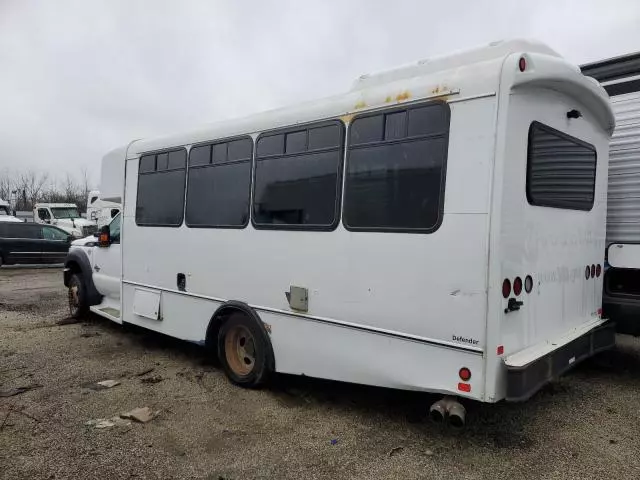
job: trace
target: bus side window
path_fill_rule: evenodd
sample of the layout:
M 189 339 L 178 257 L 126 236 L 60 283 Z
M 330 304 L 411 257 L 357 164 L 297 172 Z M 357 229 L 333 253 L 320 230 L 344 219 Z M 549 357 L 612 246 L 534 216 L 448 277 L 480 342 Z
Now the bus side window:
M 358 231 L 394 231 L 430 233 L 436 230 L 442 220 L 446 156 L 448 148 L 449 116 L 449 105 L 442 103 L 432 102 L 400 109 L 394 108 L 383 112 L 358 116 L 353 120 L 350 128 L 345 185 L 343 221 L 346 229 Z

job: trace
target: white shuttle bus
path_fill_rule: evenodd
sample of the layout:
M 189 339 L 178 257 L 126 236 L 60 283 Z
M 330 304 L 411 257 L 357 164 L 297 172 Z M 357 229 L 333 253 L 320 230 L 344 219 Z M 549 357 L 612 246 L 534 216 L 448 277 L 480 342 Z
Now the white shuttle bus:
M 501 42 L 359 78 L 347 94 L 223 123 L 180 135 L 133 142 L 104 156 L 101 189 L 103 200 L 122 203 L 123 211 L 94 240 L 78 240 L 69 253 L 64 276 L 74 316 L 89 310 L 119 323 L 129 323 L 213 348 L 230 380 L 245 387 L 260 385 L 274 372 L 444 394 L 431 408 L 433 418 L 464 424 L 464 411 L 456 396 L 486 402 L 526 400 L 549 381 L 583 360 L 614 345 L 614 331 L 601 313 L 609 139 L 615 124 L 605 89 L 543 44 L 521 40 Z

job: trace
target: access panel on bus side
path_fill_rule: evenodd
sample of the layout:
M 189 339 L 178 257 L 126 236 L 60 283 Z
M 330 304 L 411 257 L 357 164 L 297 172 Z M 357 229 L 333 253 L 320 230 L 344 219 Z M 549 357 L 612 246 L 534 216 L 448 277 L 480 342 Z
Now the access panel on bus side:
M 502 208 L 500 212 L 500 241 L 497 253 L 500 260 L 500 272 L 493 277 L 502 284 L 493 291 L 503 293 L 494 300 L 501 303 L 501 334 L 499 341 L 507 355 L 546 341 L 553 341 L 557 336 L 594 321 L 601 305 L 602 283 L 602 266 L 604 253 L 608 146 L 607 136 L 586 108 L 574 100 L 556 92 L 540 89 L 524 89 L 510 94 L 502 183 Z

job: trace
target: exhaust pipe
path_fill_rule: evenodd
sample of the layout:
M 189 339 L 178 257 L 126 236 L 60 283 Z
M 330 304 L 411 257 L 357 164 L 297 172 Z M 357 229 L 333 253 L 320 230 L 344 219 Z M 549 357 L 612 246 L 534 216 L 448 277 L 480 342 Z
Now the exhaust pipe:
M 448 411 L 448 417 L 449 423 L 452 427 L 457 428 L 461 428 L 465 426 L 466 412 L 465 408 L 458 401 L 453 400 Z
M 430 408 L 429 415 L 432 421 L 436 423 L 444 423 L 447 415 L 447 411 L 445 399 L 444 399 L 434 402 Z
M 445 397 L 444 398 L 432 404 L 429 411 L 429 415 L 432 421 L 436 423 L 441 423 L 448 422 L 453 428 L 460 428 L 464 427 L 466 420 L 466 411 L 463 405 L 458 402 L 454 397 Z

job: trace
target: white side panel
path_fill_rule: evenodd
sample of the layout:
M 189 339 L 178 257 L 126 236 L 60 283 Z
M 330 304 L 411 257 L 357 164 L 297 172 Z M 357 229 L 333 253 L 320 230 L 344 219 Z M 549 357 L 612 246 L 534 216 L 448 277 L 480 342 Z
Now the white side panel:
M 629 268 L 640 269 L 640 244 L 629 244 L 615 243 L 608 246 L 608 262 L 612 267 L 619 268 Z
M 297 316 L 282 315 L 258 310 L 261 319 L 268 325 L 275 356 L 276 370 L 281 373 L 296 374 L 385 387 L 447 393 L 456 392 L 461 396 L 477 399 L 482 399 L 482 383 L 483 357 L 481 353 L 468 352 L 359 330 L 341 326 L 330 325 Z M 165 291 L 162 295 L 162 320 L 158 321 L 137 317 L 136 324 L 172 336 L 203 345 L 206 324 L 202 319 L 210 319 L 221 302 Z M 472 370 L 471 391 L 467 393 L 457 391 L 458 371 L 463 366 Z M 124 283 L 123 288 L 124 305 L 131 305 L 140 287 Z
M 640 91 L 613 97 L 611 101 L 616 118 L 616 128 L 610 144 L 610 156 L 607 221 L 607 243 L 620 242 L 640 242 Z
M 134 288 L 133 309 L 133 314 L 151 320 L 160 320 L 160 310 L 161 292 L 140 288 Z

